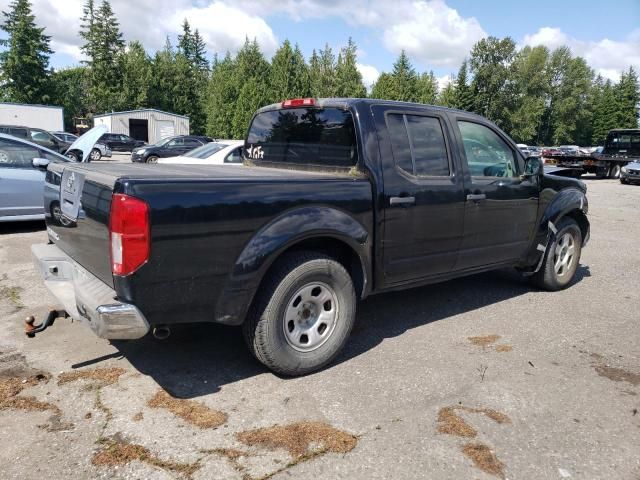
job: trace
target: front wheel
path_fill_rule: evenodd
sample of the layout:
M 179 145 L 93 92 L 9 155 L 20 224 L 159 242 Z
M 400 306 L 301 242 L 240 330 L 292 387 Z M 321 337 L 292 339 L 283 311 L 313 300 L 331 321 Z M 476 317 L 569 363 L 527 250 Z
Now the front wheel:
M 158 157 L 153 155 L 147 158 L 146 163 L 157 163 L 158 159 Z
M 564 217 L 557 226 L 557 233 L 554 239 L 548 247 L 546 251 L 544 260 L 540 270 L 532 277 L 533 282 L 540 288 L 551 291 L 556 291 L 566 288 L 574 278 L 580 260 L 582 241 L 582 236 L 581 231 L 576 221 L 568 217 Z
M 99 149 L 95 148 L 91 151 L 90 156 L 91 161 L 98 161 L 101 159 L 102 155 Z
M 328 256 L 312 252 L 297 252 L 286 255 L 278 262 L 258 293 L 243 326 L 243 331 L 246 342 L 253 355 L 266 366 L 277 373 L 289 376 L 303 375 L 318 370 L 330 362 L 345 345 L 355 320 L 356 304 L 356 295 L 351 277 L 341 264 Z

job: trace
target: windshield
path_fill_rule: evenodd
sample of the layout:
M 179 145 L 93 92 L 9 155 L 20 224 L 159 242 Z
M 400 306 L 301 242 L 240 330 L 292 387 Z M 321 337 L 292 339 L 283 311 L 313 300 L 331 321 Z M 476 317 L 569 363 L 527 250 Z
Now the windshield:
M 226 144 L 212 142 L 201 146 L 183 155 L 185 157 L 201 159 L 205 159 L 209 157 L 215 153 L 221 150 L 227 146 Z
M 355 130 L 352 116 L 349 111 L 336 108 L 292 108 L 262 112 L 256 115 L 250 127 L 244 151 L 245 157 L 253 162 L 342 167 L 350 167 L 356 164 Z

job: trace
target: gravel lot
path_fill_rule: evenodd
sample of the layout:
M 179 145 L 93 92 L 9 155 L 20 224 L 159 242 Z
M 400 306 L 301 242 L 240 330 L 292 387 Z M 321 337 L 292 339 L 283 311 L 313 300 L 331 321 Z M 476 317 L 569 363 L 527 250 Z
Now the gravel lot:
M 29 245 L 47 240 L 43 224 L 0 225 L 0 477 L 5 478 L 133 478 L 256 479 L 261 478 L 428 479 L 640 479 L 640 187 L 622 186 L 617 181 L 588 179 L 592 238 L 583 254 L 576 284 L 558 294 L 536 291 L 512 271 L 495 272 L 410 291 L 372 297 L 360 305 L 357 324 L 348 347 L 330 369 L 303 378 L 283 379 L 271 374 L 249 356 L 238 330 L 209 324 L 175 331 L 167 341 L 110 342 L 96 338 L 85 328 L 66 319 L 32 340 L 23 337 L 22 322 L 27 313 L 42 318 L 53 300 L 32 268 Z

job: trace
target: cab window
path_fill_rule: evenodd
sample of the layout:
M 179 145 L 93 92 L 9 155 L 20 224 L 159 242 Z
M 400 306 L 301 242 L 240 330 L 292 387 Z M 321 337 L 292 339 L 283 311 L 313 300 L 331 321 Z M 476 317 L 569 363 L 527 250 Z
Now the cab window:
M 478 177 L 514 177 L 518 175 L 515 156 L 514 152 L 499 135 L 486 126 L 476 123 L 465 121 L 457 121 L 462 139 L 466 159 L 471 176 Z

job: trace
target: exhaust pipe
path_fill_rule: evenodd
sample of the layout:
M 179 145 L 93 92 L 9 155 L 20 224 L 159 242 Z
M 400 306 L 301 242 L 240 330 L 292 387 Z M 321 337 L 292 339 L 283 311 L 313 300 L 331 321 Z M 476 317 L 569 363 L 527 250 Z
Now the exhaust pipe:
M 163 340 L 167 339 L 170 335 L 171 333 L 171 329 L 167 326 L 161 325 L 163 326 L 158 326 L 153 328 L 152 333 L 155 338 L 159 340 Z

